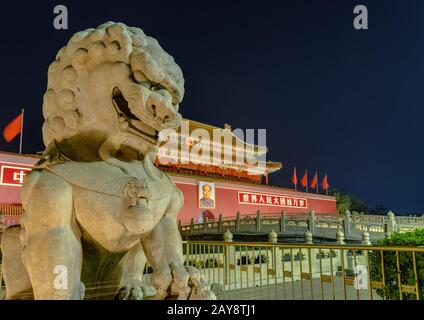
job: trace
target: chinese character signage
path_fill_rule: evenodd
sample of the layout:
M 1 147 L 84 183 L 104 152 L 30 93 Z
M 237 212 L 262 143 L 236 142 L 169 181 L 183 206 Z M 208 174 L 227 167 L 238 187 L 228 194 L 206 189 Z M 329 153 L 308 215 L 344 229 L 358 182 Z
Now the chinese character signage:
M 3 165 L 1 166 L 0 177 L 0 184 L 2 185 L 15 186 L 22 186 L 23 179 L 26 173 L 30 172 L 32 168 L 28 167 L 23 167 L 11 165 Z
M 285 195 L 278 195 L 262 193 L 243 192 L 239 191 L 238 194 L 238 203 L 243 204 L 248 204 L 263 205 L 283 207 L 300 208 L 307 209 L 307 199 L 305 198 L 294 197 Z
M 199 181 L 198 192 L 198 204 L 199 208 L 208 209 L 215 209 L 215 187 L 214 183 L 208 182 Z

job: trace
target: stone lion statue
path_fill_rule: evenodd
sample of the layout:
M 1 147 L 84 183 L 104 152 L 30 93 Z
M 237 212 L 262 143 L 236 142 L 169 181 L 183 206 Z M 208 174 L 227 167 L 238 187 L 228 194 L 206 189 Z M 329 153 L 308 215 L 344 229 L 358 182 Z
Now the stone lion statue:
M 48 85 L 43 104 L 43 139 L 46 147 L 42 158 L 25 178 L 22 189 L 23 214 L 20 228 L 8 228 L 2 236 L 3 274 L 6 286 L 6 299 L 30 298 L 41 299 L 68 299 L 101 298 L 141 299 L 148 296 L 157 299 L 164 299 L 170 295 L 178 295 L 178 299 L 216 299 L 202 275 L 196 268 L 184 266 L 181 237 L 177 225 L 177 216 L 183 204 L 183 196 L 169 177 L 153 165 L 159 132 L 164 129 L 177 128 L 181 122 L 179 106 L 184 94 L 184 78 L 179 67 L 154 38 L 148 36 L 139 28 L 128 27 L 121 23 L 108 22 L 96 28 L 76 33 L 60 51 L 48 71 Z M 149 287 L 142 282 L 146 259 L 153 270 Z

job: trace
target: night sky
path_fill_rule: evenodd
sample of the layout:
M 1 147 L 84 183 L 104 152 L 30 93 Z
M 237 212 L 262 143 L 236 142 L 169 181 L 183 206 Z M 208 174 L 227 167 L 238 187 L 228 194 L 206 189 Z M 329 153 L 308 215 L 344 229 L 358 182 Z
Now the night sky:
M 192 1 L 116 1 L 35 1 L 8 1 L 2 4 L 0 61 L 2 69 L 1 129 L 25 107 L 23 153 L 34 153 L 43 149 L 41 130 L 43 119 L 41 111 L 42 99 L 47 83 L 47 69 L 59 49 L 66 44 L 73 33 L 111 20 L 142 28 L 147 34 L 156 38 L 164 49 L 173 56 L 182 69 L 186 82 L 186 95 L 179 109 L 184 117 L 221 127 L 228 122 L 233 128 L 267 128 L 268 160 L 283 162 L 284 168 L 270 176 L 270 184 L 289 187 L 293 167 L 297 166 L 299 179 L 305 169 L 328 175 L 330 186 L 353 193 L 367 202 L 370 207 L 382 203 L 396 212 L 423 214 L 424 155 L 421 126 L 424 114 L 424 1 L 340 1 Z M 69 30 L 55 30 L 53 26 L 53 7 L 59 4 L 65 4 L 69 11 Z M 353 29 L 353 8 L 359 4 L 367 5 L 369 14 L 369 30 Z M 9 144 L 0 138 L 0 151 L 18 152 L 19 137 Z

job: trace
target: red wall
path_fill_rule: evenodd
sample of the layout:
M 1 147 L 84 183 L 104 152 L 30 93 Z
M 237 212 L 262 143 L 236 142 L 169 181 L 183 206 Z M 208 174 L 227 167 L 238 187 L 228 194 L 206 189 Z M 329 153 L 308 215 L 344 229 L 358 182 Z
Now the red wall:
M 215 188 L 216 192 L 215 199 L 215 209 L 207 209 L 214 214 L 217 219 L 220 213 L 225 217 L 232 217 L 239 211 L 241 215 L 250 214 L 255 214 L 259 209 L 263 214 L 272 213 L 280 214 L 283 208 L 289 214 L 297 214 L 309 212 L 309 210 L 314 209 L 316 213 L 337 214 L 337 209 L 335 197 L 302 192 L 296 192 L 292 190 L 266 186 L 259 186 L 230 183 L 215 182 Z M 249 204 L 238 204 L 238 191 L 245 191 L 270 194 L 275 195 L 283 195 L 306 198 L 308 203 L 307 208 L 303 209 L 293 208 L 285 208 L 276 206 Z M 184 193 L 184 204 L 183 209 L 179 216 L 182 223 L 188 223 L 193 217 L 196 222 L 200 214 L 204 209 L 198 209 L 198 180 L 193 178 L 178 177 L 174 175 L 173 179 L 177 186 Z M 201 178 L 200 181 L 206 181 Z
M 9 153 L 5 153 L 1 152 L 0 155 L 0 204 L 21 204 L 20 194 L 21 186 L 18 180 L 14 181 L 10 179 L 13 177 L 13 171 L 18 172 L 22 170 L 27 170 L 31 168 L 35 163 L 39 161 L 39 158 L 34 156 L 25 156 L 17 154 Z
M 225 217 L 232 217 L 239 211 L 241 215 L 250 214 L 255 214 L 259 209 L 263 214 L 272 213 L 280 214 L 282 209 L 285 209 L 288 214 L 305 213 L 312 209 L 319 213 L 337 214 L 337 210 L 335 198 L 330 196 L 318 195 L 312 193 L 296 192 L 294 190 L 265 186 L 260 186 L 240 184 L 232 182 L 215 182 L 215 209 L 209 209 L 217 219 L 220 213 Z M 208 179 L 198 179 L 175 176 L 171 176 L 172 179 L 184 194 L 184 205 L 179 217 L 182 223 L 188 223 L 193 217 L 196 222 L 203 209 L 198 209 L 198 185 L 199 181 L 207 181 Z M 307 199 L 307 208 L 298 209 L 296 208 L 285 208 L 277 206 L 250 204 L 238 204 L 238 191 L 244 191 L 305 198 Z M 29 156 L 21 156 L 16 154 L 0 153 L 0 170 L 5 166 L 19 166 L 25 168 L 29 168 L 39 160 L 37 157 Z M 20 185 L 15 186 L 5 185 L 1 179 L 0 186 L 0 204 L 20 204 Z

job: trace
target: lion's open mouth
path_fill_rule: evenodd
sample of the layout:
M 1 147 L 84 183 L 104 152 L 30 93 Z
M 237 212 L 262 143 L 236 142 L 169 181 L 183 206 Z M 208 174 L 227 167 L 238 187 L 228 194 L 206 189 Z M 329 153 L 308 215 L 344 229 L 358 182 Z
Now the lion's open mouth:
M 147 140 L 153 143 L 157 143 L 159 132 L 139 119 L 132 113 L 125 98 L 119 88 L 115 87 L 113 91 L 112 99 L 116 110 L 119 116 L 124 119 L 128 124 L 128 131 L 134 134 L 138 135 Z

